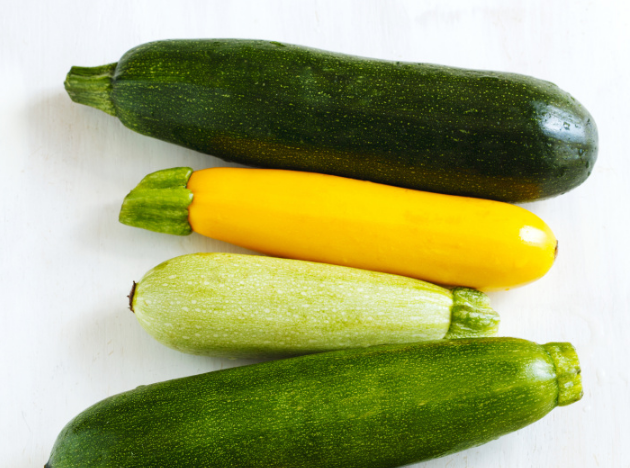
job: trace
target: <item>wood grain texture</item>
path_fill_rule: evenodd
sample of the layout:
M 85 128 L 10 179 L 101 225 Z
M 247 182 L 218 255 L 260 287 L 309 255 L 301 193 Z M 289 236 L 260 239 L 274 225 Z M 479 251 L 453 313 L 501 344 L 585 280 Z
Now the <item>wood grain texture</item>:
M 557 262 L 544 279 L 518 290 L 492 294 L 493 306 L 502 316 L 501 335 L 526 338 L 537 342 L 570 341 L 577 347 L 583 370 L 585 395 L 581 402 L 556 410 L 536 424 L 481 447 L 423 464 L 422 468 L 621 467 L 630 467 L 630 410 L 627 336 L 630 332 L 629 244 L 626 202 L 630 199 L 630 161 L 626 153 L 629 62 L 626 55 L 630 36 L 626 4 L 621 1 L 555 0 L 522 2 L 493 0 L 404 1 L 348 0 L 187 1 L 183 4 L 164 1 L 40 2 L 32 0 L 13 4 L 0 19 L 0 139 L 2 151 L 0 178 L 0 289 L 2 296 L 0 359 L 3 379 L 0 388 L 0 456 L 4 465 L 19 468 L 44 465 L 58 431 L 76 414 L 104 397 L 152 382 L 239 365 L 245 362 L 189 356 L 160 346 L 139 327 L 126 305 L 131 282 L 157 263 L 178 255 L 199 251 L 246 252 L 235 247 L 195 235 L 177 238 L 121 226 L 117 220 L 119 205 L 126 194 L 146 173 L 174 166 L 190 166 L 197 169 L 225 164 L 220 160 L 135 134 L 102 112 L 72 103 L 63 90 L 64 76 L 72 65 L 92 66 L 115 61 L 128 49 L 140 43 L 167 38 L 228 37 L 269 39 L 371 57 L 521 73 L 552 81 L 575 96 L 594 116 L 600 132 L 600 157 L 588 182 L 562 197 L 526 205 L 549 224 L 561 242 Z

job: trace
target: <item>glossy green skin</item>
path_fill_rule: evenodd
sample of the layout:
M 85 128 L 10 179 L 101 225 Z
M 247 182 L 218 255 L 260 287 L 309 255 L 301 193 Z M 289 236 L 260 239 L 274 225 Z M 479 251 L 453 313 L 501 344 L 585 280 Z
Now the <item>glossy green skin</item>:
M 554 362 L 544 346 L 513 338 L 480 338 L 433 342 L 411 345 L 391 345 L 318 354 L 230 369 L 151 385 L 108 398 L 81 413 L 64 428 L 57 440 L 46 468 L 186 468 L 194 467 L 388 468 L 441 456 L 481 444 L 523 427 L 543 417 L 557 405 L 559 389 Z
M 140 133 L 233 161 L 254 166 L 311 171 L 367 180 L 409 188 L 513 202 L 531 201 L 561 194 L 581 184 L 591 172 L 597 153 L 597 130 L 591 115 L 574 98 L 549 82 L 514 74 L 460 69 L 434 65 L 373 60 L 266 41 L 228 39 L 224 40 L 178 40 L 154 42 L 137 47 L 124 54 L 115 69 L 111 94 L 116 114 L 125 125 Z

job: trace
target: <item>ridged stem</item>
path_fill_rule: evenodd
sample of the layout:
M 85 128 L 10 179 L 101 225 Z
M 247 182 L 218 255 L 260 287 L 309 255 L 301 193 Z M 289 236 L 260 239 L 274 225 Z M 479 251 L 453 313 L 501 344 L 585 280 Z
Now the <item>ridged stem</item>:
M 452 290 L 453 300 L 453 305 L 451 309 L 451 325 L 444 339 L 451 339 L 473 337 L 486 337 L 496 335 L 500 321 L 499 314 L 490 307 L 489 298 L 483 293 L 474 289 L 469 288 L 457 287 Z
M 146 176 L 124 199 L 119 216 L 119 221 L 124 224 L 157 232 L 179 235 L 189 235 L 192 231 L 188 218 L 188 207 L 192 201 L 194 195 L 186 187 L 193 170 L 187 167 L 180 167 L 155 172 Z
M 112 88 L 112 80 L 117 64 L 118 63 L 114 63 L 96 67 L 72 67 L 66 78 L 64 84 L 65 88 L 71 99 L 75 102 L 93 107 L 101 110 L 113 116 L 116 116 L 116 111 L 110 96 Z
M 581 370 L 576 350 L 570 343 L 562 343 L 552 342 L 542 346 L 550 355 L 555 365 L 558 382 L 559 391 L 558 396 L 558 406 L 565 406 L 575 402 L 581 399 L 583 392 L 581 377 Z

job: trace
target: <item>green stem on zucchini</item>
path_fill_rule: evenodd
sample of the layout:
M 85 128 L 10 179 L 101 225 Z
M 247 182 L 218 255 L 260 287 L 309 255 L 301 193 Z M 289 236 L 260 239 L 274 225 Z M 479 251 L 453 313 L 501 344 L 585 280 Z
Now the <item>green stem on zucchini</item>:
M 66 90 L 73 101 L 99 109 L 113 116 L 116 116 L 116 111 L 110 97 L 112 89 L 112 80 L 117 64 L 113 63 L 96 67 L 80 67 L 74 66 L 67 75 L 64 85 Z
M 470 337 L 484 337 L 493 336 L 497 333 L 500 321 L 499 314 L 491 308 L 489 298 L 483 293 L 474 289 L 461 287 L 457 287 L 452 290 L 453 298 L 453 305 L 451 309 L 451 325 L 444 339 L 452 339 Z
M 557 406 L 565 406 L 580 400 L 583 394 L 581 378 L 581 370 L 578 357 L 575 348 L 569 343 L 561 343 L 553 342 L 542 345 L 550 356 L 555 365 L 558 385 L 559 389 Z
M 124 224 L 157 232 L 178 235 L 187 235 L 193 232 L 188 220 L 188 207 L 192 201 L 194 195 L 186 187 L 193 170 L 187 167 L 179 167 L 155 172 L 146 176 L 124 199 L 120 213 L 119 221 Z

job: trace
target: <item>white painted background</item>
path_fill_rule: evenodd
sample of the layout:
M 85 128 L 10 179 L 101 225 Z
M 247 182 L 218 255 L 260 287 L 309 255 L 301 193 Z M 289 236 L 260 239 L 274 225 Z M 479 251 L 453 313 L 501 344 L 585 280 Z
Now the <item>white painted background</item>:
M 179 239 L 123 226 L 117 222 L 118 208 L 124 196 L 147 172 L 184 164 L 197 169 L 223 164 L 216 159 L 135 134 L 104 113 L 70 102 L 61 83 L 71 65 L 93 66 L 116 61 L 127 49 L 147 41 L 169 38 L 224 37 L 270 39 L 365 56 L 523 73 L 549 80 L 570 92 L 590 110 L 600 129 L 600 158 L 589 181 L 563 197 L 526 205 L 550 224 L 561 242 L 558 261 L 549 274 L 537 283 L 509 292 L 492 294 L 493 305 L 503 316 L 501 335 L 527 338 L 539 342 L 570 341 L 577 347 L 582 363 L 585 394 L 581 402 L 557 409 L 536 424 L 481 447 L 427 463 L 422 467 L 630 467 L 630 459 L 629 316 L 630 224 L 627 205 L 630 193 L 630 12 L 624 1 L 506 0 L 379 1 L 355 0 L 263 1 L 32 1 L 5 2 L 0 20 L 0 465 L 15 468 L 43 466 L 59 430 L 77 413 L 104 397 L 152 382 L 244 364 L 240 361 L 189 356 L 164 348 L 143 332 L 126 305 L 131 282 L 160 262 L 177 255 L 199 251 L 244 251 L 197 235 Z

